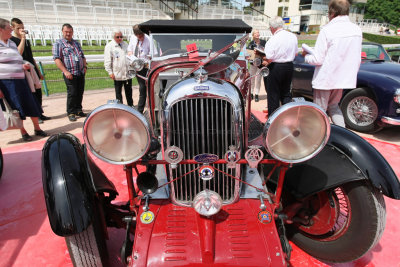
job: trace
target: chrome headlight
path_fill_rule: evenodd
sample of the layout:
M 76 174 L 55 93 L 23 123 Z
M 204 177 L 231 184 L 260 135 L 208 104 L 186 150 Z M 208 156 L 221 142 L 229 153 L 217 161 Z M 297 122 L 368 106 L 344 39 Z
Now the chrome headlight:
M 264 130 L 265 146 L 272 157 L 281 161 L 289 163 L 298 163 L 310 159 L 322 150 L 329 138 L 330 132 L 330 125 L 328 117 L 322 109 L 314 103 L 301 101 L 303 102 L 292 102 L 284 105 L 273 113 L 267 122 Z
M 213 191 L 209 190 L 206 189 L 198 193 L 193 200 L 193 204 L 192 205 L 196 212 L 204 216 L 210 216 L 215 214 L 219 212 L 222 206 L 222 200 L 219 194 Z
M 149 126 L 147 121 L 141 113 L 131 107 L 112 101 L 107 104 L 96 108 L 87 118 L 84 123 L 83 134 L 85 142 L 93 153 L 102 160 L 114 164 L 129 164 L 141 158 L 148 150 L 150 142 Z
M 141 71 L 144 67 L 145 65 L 145 61 L 142 59 L 136 59 L 130 64 L 131 68 L 132 68 L 137 72 Z

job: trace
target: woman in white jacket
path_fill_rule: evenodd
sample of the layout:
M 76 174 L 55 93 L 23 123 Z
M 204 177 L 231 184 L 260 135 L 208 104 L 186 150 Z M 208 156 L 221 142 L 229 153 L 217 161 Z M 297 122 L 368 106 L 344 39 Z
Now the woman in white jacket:
M 128 78 L 127 74 L 128 72 L 126 54 L 127 56 L 127 50 L 128 44 L 123 41 L 123 36 L 121 30 L 115 29 L 113 32 L 113 40 L 106 45 L 104 53 L 104 62 L 105 70 L 109 73 L 110 78 L 114 80 L 114 85 L 115 89 L 116 97 L 121 103 L 123 103 L 122 96 L 122 86 L 124 86 L 126 100 L 128 106 L 133 106 L 132 91 L 132 79 Z

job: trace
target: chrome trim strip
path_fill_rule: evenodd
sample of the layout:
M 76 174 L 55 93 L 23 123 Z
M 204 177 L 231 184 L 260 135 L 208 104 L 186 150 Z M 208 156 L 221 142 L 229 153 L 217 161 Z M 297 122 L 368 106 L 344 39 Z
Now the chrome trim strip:
M 396 126 L 400 125 L 400 119 L 396 119 L 384 116 L 382 116 L 381 119 L 381 121 L 387 124 L 392 125 L 398 125 Z

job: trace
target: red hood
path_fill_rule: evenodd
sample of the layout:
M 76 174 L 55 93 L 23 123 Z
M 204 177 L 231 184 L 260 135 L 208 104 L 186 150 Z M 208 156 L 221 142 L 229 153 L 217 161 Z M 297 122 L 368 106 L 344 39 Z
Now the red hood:
M 258 219 L 260 201 L 252 199 L 242 199 L 237 203 L 225 206 L 220 212 L 211 219 L 203 218 L 191 208 L 187 208 L 174 205 L 167 201 L 155 201 L 150 205 L 150 209 L 154 214 L 155 220 L 149 224 L 143 224 L 138 217 L 131 266 L 215 266 L 287 266 L 273 219 L 270 223 L 263 224 Z M 267 210 L 273 215 L 271 207 L 267 206 Z

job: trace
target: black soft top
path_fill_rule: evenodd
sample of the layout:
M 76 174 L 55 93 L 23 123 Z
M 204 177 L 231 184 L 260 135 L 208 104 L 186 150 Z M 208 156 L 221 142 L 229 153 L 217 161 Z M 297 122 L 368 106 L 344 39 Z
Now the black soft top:
M 223 19 L 219 20 L 150 20 L 140 24 L 139 26 L 142 31 L 148 34 L 150 33 L 245 33 L 243 32 L 250 33 L 252 29 L 252 27 L 248 25 L 240 19 Z

